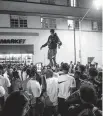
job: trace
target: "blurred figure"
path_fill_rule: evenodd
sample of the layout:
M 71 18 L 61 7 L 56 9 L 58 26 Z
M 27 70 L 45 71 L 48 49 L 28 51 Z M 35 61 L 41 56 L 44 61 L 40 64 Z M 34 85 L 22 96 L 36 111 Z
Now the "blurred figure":
M 36 72 L 35 72 L 34 68 L 32 68 L 30 73 L 30 77 L 28 78 L 30 78 L 28 82 L 27 83 L 27 91 L 31 96 L 32 97 L 31 100 L 32 98 L 31 103 L 31 116 L 39 115 L 35 113 L 38 113 L 37 109 L 38 110 L 37 108 L 39 107 L 35 106 L 39 103 L 37 103 L 38 101 L 39 96 L 40 98 L 41 92 L 41 87 L 38 81 L 36 81 L 36 75 L 35 77 Z
M 68 105 L 69 107 L 70 106 L 69 111 L 68 113 L 70 113 L 67 115 L 74 116 L 94 116 L 95 113 L 95 116 L 102 116 L 102 114 L 100 110 L 96 107 L 97 99 L 96 91 L 95 90 L 93 86 L 94 85 L 87 83 L 89 84 L 85 84 L 81 86 L 79 91 L 77 91 L 74 93 L 69 97 L 68 98 L 66 101 L 66 102 Z M 69 105 L 74 105 L 72 106 Z M 76 105 L 77 104 L 79 105 Z
M 22 72 L 19 66 L 17 70 L 18 71 L 19 77 L 22 82 Z
M 4 87 L 5 91 L 5 97 L 4 95 L 5 99 L 7 98 L 9 93 L 9 89 L 11 85 L 10 81 L 6 78 L 3 76 L 3 68 L 0 64 L 0 86 Z
M 80 75 L 80 79 L 84 80 L 89 78 L 88 77 L 85 73 L 86 69 L 87 68 L 83 65 L 80 65 L 79 68 L 79 70 L 81 74 Z
M 27 79 L 23 81 L 22 82 L 22 89 L 26 91 L 27 91 L 27 84 L 30 79 L 31 73 L 30 67 L 29 69 L 28 67 L 26 71 Z
M 1 85 L 0 88 L 0 113 L 2 111 L 4 104 L 5 100 L 4 99 L 5 94 L 5 90 Z
M 80 89 L 81 84 L 83 80 L 80 79 L 80 75 L 81 75 L 80 71 L 76 71 L 74 75 L 74 77 L 76 81 L 76 90 Z
M 12 83 L 12 85 L 13 89 L 12 87 L 13 91 L 19 91 L 22 87 L 21 78 L 20 80 L 19 74 L 16 70 L 13 74 L 13 78 L 14 76 Z
M 77 65 L 75 67 L 75 71 L 78 70 L 79 70 L 80 62 L 77 62 Z
M 59 77 L 58 80 L 58 86 L 59 90 L 58 95 L 58 108 L 59 112 L 61 115 L 62 116 L 66 116 L 67 114 L 67 107 L 65 105 L 65 101 L 67 98 L 68 97 L 69 97 L 74 90 L 76 86 L 75 79 L 71 76 L 68 74 L 69 70 L 69 67 L 67 63 L 64 63 L 61 68 L 62 68 L 62 72 Z
M 98 94 L 99 99 L 100 98 L 102 94 L 102 81 L 101 82 L 97 80 L 98 76 L 101 78 L 102 79 L 102 73 L 99 73 L 99 76 L 98 74 L 98 72 L 96 68 L 90 68 L 89 71 L 89 77 L 88 81 L 92 83 L 94 86 Z
M 56 57 L 57 51 L 57 47 L 60 48 L 60 47 L 62 44 L 62 43 L 59 38 L 55 32 L 55 30 L 53 29 L 50 30 L 51 35 L 49 37 L 47 42 L 43 45 L 42 45 L 40 49 L 42 49 L 44 47 L 48 46 L 49 50 L 48 48 L 48 58 L 50 62 L 50 66 L 53 67 L 53 66 L 56 67 Z
M 46 103 L 48 104 L 44 104 L 46 105 L 45 108 L 44 112 L 44 116 L 53 116 L 51 115 L 57 116 L 58 114 L 57 109 L 58 101 L 57 97 L 58 99 L 58 78 L 53 77 L 53 71 L 49 69 L 46 71 L 46 76 L 47 90 L 46 88 L 47 92 L 47 96 L 49 100 L 50 101 Z M 47 101 L 47 98 L 46 99 Z
M 27 107 L 25 107 L 29 105 L 27 104 L 28 102 L 27 98 L 26 98 L 24 94 L 23 96 L 23 93 L 19 91 L 18 91 L 16 92 L 11 93 L 9 97 L 7 99 L 4 106 L 3 111 L 2 111 L 0 116 L 25 116 L 27 112 L 25 111 L 27 111 Z
M 27 79 L 26 70 L 28 68 L 24 67 L 22 73 L 21 77 L 22 75 L 22 79 L 23 81 Z
M 73 70 L 74 66 L 72 61 L 71 60 L 69 67 L 69 73 L 73 73 Z
M 99 84 L 97 80 L 96 82 L 96 79 L 98 75 L 98 70 L 97 72 L 96 68 L 90 68 L 89 71 L 89 77 L 88 81 L 92 83 L 95 87 L 96 86 Z

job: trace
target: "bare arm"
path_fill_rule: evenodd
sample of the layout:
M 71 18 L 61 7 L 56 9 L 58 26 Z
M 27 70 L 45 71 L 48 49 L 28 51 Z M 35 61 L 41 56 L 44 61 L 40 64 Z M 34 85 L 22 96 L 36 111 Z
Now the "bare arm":
M 62 43 L 58 36 L 56 34 L 58 41 L 58 45 L 59 47 L 63 44 Z
M 47 46 L 48 45 L 48 41 L 43 45 L 42 45 L 40 49 L 42 49 L 42 48 Z M 48 39 L 49 41 L 49 38 Z
M 48 42 L 46 42 L 43 46 L 42 44 L 42 48 L 47 46 L 48 44 Z

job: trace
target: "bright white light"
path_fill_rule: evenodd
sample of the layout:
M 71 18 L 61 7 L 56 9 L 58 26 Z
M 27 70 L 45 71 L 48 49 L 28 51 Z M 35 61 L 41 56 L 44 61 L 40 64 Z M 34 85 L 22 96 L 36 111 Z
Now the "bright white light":
M 93 4 L 94 6 L 94 8 L 95 6 L 97 10 L 100 9 L 101 5 L 102 7 L 102 0 L 94 0 Z

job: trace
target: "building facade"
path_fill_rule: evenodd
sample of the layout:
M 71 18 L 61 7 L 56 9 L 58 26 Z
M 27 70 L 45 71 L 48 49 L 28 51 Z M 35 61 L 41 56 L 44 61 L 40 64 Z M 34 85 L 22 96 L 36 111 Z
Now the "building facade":
M 59 50 L 58 49 L 57 60 L 58 63 L 62 62 L 66 62 L 75 61 L 80 61 L 80 48 L 81 50 L 81 55 L 82 63 L 85 64 L 88 62 L 88 59 L 94 59 L 94 62 L 99 62 L 97 63 L 102 64 L 102 13 L 101 9 L 99 10 L 94 9 L 96 8 L 92 8 L 92 4 L 93 0 L 1 0 L 0 3 L 0 59 L 2 63 L 5 62 L 14 61 L 14 62 L 18 61 L 22 63 L 22 61 L 30 63 L 31 62 L 36 63 L 41 61 L 44 65 L 48 64 L 47 54 L 48 48 L 44 48 L 41 52 L 40 49 L 41 45 L 45 43 L 47 41 L 48 37 L 50 34 L 50 29 L 55 29 L 59 37 L 63 44 Z M 79 22 L 88 10 L 89 9 L 90 9 L 89 13 L 86 16 L 81 25 L 81 34 L 80 31 L 80 24 Z M 14 58 L 12 57 L 15 56 Z

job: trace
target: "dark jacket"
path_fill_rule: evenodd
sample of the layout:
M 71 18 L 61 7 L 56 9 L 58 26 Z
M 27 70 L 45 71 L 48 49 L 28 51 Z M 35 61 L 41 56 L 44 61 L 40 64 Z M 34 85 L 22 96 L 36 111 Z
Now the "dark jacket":
M 78 116 L 79 112 L 80 113 L 84 110 L 87 109 L 90 111 L 92 111 L 93 108 L 95 104 L 96 107 L 97 103 L 96 105 L 96 100 L 92 103 L 94 104 L 83 104 L 80 98 L 79 91 L 79 90 L 74 93 L 69 97 L 67 99 L 65 102 L 67 106 L 70 106 L 73 105 L 75 107 L 72 109 L 69 107 L 68 114 L 68 115 L 73 116 Z M 98 108 L 98 110 L 96 110 L 94 114 L 95 114 L 95 116 L 102 116 L 101 112 Z M 91 115 L 90 112 L 88 112 L 88 116 L 94 116 L 93 113 L 91 112 Z M 80 116 L 82 115 L 79 115 Z
M 49 49 L 56 49 L 58 44 L 60 47 L 62 44 L 62 43 L 56 33 L 52 36 L 50 35 L 47 42 L 43 45 L 41 46 L 44 47 L 48 46 Z

